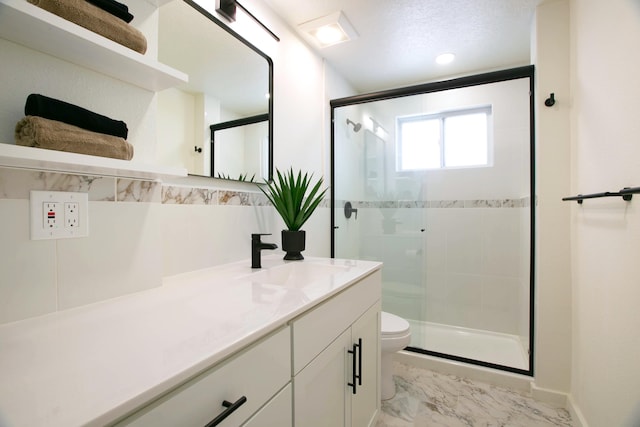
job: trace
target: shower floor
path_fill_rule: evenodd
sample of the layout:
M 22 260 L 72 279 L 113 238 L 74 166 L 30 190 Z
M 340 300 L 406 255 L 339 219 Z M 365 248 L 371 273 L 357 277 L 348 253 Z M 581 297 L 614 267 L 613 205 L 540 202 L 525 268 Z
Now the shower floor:
M 422 349 L 455 356 L 511 367 L 528 371 L 528 356 L 518 336 L 466 328 L 414 320 L 408 320 L 412 334 L 410 346 Z

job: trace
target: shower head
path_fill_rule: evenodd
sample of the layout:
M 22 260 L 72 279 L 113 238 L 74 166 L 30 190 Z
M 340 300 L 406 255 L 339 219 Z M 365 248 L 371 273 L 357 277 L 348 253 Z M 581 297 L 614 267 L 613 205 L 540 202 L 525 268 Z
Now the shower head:
M 362 126 L 360 123 L 356 123 L 352 121 L 349 119 L 346 120 L 347 125 L 351 124 L 352 126 L 353 124 L 353 129 L 356 134 L 360 130 Z

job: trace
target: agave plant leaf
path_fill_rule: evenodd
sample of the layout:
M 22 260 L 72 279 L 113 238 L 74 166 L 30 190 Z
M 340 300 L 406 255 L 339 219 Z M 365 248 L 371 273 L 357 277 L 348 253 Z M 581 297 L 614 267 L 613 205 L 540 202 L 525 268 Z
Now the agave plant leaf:
M 259 187 L 264 194 L 280 215 L 288 229 L 292 231 L 300 230 L 302 226 L 309 218 L 313 212 L 318 206 L 326 193 L 326 189 L 320 191 L 323 181 L 321 177 L 309 191 L 312 181 L 312 176 L 307 173 L 303 175 L 301 170 L 296 175 L 291 167 L 289 170 L 283 173 L 276 168 L 276 178 L 270 183 L 265 183 L 267 188 Z

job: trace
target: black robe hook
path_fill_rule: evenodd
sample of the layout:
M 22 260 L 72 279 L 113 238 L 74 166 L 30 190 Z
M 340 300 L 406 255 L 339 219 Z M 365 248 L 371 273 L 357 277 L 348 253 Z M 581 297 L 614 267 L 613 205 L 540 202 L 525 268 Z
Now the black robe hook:
M 554 105 L 556 101 L 555 102 L 555 98 L 554 93 L 551 93 L 549 99 L 548 97 L 545 101 L 545 106 L 550 107 Z

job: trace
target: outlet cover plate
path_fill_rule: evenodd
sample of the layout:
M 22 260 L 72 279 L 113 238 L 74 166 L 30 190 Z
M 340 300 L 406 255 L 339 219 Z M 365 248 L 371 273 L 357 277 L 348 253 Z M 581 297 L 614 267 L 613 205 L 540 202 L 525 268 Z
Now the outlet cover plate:
M 51 191 L 30 191 L 30 220 L 31 240 L 53 239 L 66 238 L 87 237 L 89 232 L 88 215 L 88 194 L 86 193 Z M 66 208 L 68 204 L 72 204 L 78 208 L 73 211 L 73 227 L 66 226 L 68 213 Z M 54 213 L 48 213 L 48 207 L 57 206 Z

